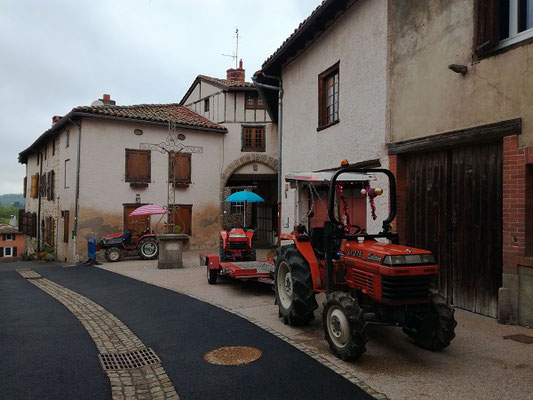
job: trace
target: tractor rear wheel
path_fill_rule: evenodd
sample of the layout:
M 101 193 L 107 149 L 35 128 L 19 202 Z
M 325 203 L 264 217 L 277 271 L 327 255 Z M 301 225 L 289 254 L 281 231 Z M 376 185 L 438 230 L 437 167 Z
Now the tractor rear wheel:
M 413 340 L 416 345 L 427 350 L 436 351 L 440 350 L 448 346 L 455 336 L 455 328 L 457 323 L 454 317 L 454 308 L 447 303 L 443 296 L 439 294 L 435 294 L 431 296 L 428 311 L 424 317 L 418 320 L 414 329 L 403 329 Z
M 207 277 L 208 283 L 212 285 L 215 284 L 216 284 L 219 272 L 218 270 L 209 268 L 209 266 L 207 266 Z
M 120 248 L 116 247 L 109 247 L 105 252 L 105 257 L 107 261 L 111 262 L 115 262 L 119 261 L 122 257 L 122 252 Z
M 146 238 L 148 239 L 143 239 L 139 245 L 139 252 L 141 256 L 141 258 L 149 260 L 157 258 L 158 254 L 158 243 L 156 239 L 154 238 Z
M 354 360 L 360 358 L 362 354 L 366 352 L 366 343 L 368 339 L 366 332 L 366 323 L 364 320 L 362 311 L 356 300 L 348 294 L 343 292 L 333 292 L 327 296 L 324 306 L 322 317 L 322 323 L 326 339 L 332 352 L 338 357 L 344 360 Z
M 292 326 L 305 325 L 314 319 L 314 311 L 318 306 L 315 297 L 310 269 L 308 264 L 298 251 L 295 245 L 287 245 L 280 248 L 277 253 L 275 271 L 274 270 L 276 302 L 279 309 L 279 315 L 283 319 L 284 323 Z

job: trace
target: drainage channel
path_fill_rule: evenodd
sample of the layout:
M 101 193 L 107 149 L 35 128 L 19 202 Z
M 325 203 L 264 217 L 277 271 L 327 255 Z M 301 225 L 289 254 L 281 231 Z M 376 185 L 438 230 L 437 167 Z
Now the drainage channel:
M 121 321 L 112 314 L 96 303 L 81 295 L 53 282 L 30 269 L 20 269 L 16 271 L 24 278 L 60 302 L 75 315 L 85 328 L 94 342 L 100 354 L 98 356 L 103 369 L 109 377 L 113 399 L 180 399 L 158 356 L 151 348 L 147 348 L 137 336 Z

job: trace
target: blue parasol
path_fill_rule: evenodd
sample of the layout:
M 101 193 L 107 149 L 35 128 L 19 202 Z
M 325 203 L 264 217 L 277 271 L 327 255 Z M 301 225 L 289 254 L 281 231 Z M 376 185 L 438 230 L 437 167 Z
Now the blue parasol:
M 246 191 L 239 191 L 232 194 L 226 198 L 226 202 L 233 203 L 244 203 L 245 205 L 243 218 L 244 220 L 244 226 L 246 226 L 246 213 L 247 203 L 264 202 L 264 199 L 258 195 L 252 192 L 244 190 Z
M 246 202 L 249 203 L 260 202 L 264 202 L 264 199 L 258 195 L 252 192 L 248 191 L 244 190 L 246 191 L 239 191 L 232 194 L 228 197 L 226 198 L 226 202 L 235 203 L 242 203 Z

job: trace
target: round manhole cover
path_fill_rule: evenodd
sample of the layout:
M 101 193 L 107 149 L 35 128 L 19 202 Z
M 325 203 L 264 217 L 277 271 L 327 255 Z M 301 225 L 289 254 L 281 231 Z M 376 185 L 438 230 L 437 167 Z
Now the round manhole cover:
M 208 352 L 204 357 L 205 361 L 212 364 L 217 365 L 233 366 L 249 364 L 255 361 L 261 357 L 262 353 L 260 350 L 252 347 L 242 346 L 229 346 L 227 347 L 222 347 Z

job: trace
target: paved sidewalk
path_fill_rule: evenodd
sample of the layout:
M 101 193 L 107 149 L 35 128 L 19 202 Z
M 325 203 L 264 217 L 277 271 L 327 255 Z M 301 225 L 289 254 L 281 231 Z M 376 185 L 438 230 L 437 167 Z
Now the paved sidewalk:
M 207 285 L 205 267 L 199 267 L 198 252 L 187 252 L 184 256 L 185 268 L 177 270 L 158 270 L 156 261 L 129 260 L 111 264 L 104 264 L 101 268 L 195 297 L 255 320 L 305 346 L 346 371 L 351 373 L 374 389 L 394 399 L 533 399 L 533 344 L 526 344 L 504 339 L 504 336 L 518 333 L 533 336 L 533 330 L 522 327 L 500 325 L 493 319 L 460 310 L 456 311 L 457 327 L 456 332 L 457 336 L 450 347 L 441 352 L 433 353 L 414 347 L 399 328 L 374 326 L 369 329 L 370 341 L 367 345 L 368 350 L 359 362 L 347 363 L 332 356 L 323 337 L 320 321 L 321 307 L 316 313 L 316 320 L 306 328 L 295 328 L 284 325 L 279 318 L 272 288 L 263 284 L 225 279 L 220 279 L 216 285 Z M 267 252 L 258 252 L 258 259 L 265 257 Z M 317 302 L 323 302 L 320 295 Z

